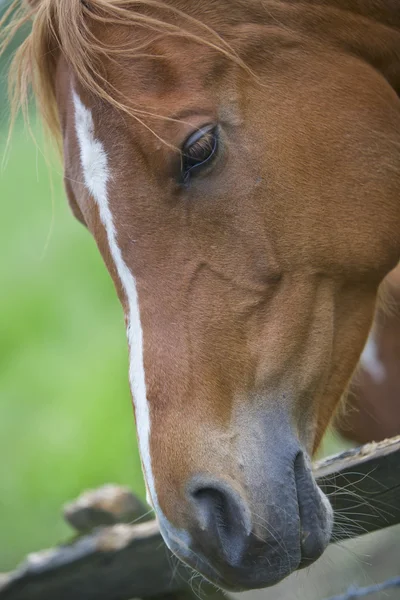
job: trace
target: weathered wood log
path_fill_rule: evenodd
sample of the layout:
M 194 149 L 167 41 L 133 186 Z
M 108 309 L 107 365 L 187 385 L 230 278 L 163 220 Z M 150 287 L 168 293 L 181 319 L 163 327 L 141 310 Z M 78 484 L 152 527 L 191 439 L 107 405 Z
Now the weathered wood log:
M 97 489 L 84 492 L 81 496 L 72 502 L 67 503 L 64 507 L 63 512 L 65 520 L 75 529 L 80 533 L 86 533 L 91 531 L 96 527 L 104 525 L 111 525 L 119 523 L 132 523 L 137 520 L 143 521 L 151 518 L 152 511 L 148 511 L 144 503 L 132 494 L 131 490 L 127 487 L 108 484 Z
M 30 554 L 23 565 L 8 577 L 0 589 L 0 600 L 129 600 L 133 598 L 144 598 L 176 593 L 186 589 L 187 573 L 172 574 L 177 560 L 172 560 L 162 540 L 156 521 L 131 526 L 124 524 L 98 528 L 93 532 L 78 539 L 69 545 L 64 545 L 51 550 Z
M 14 572 L 0 577 L 0 600 L 130 600 L 134 598 L 152 599 L 168 595 L 169 600 L 188 600 L 193 596 L 188 583 L 193 573 L 171 557 L 163 542 L 155 520 L 146 523 L 130 525 L 122 524 L 99 528 L 67 545 L 30 555 L 25 562 Z M 329 496 L 337 513 L 337 520 L 332 541 L 351 537 L 400 523 L 400 436 L 377 444 L 370 444 L 361 448 L 340 454 L 315 465 L 315 474 L 320 485 Z M 210 587 L 206 585 L 201 587 L 210 598 Z M 212 591 L 211 596 L 223 597 L 221 592 Z M 347 522 L 342 526 L 343 514 Z

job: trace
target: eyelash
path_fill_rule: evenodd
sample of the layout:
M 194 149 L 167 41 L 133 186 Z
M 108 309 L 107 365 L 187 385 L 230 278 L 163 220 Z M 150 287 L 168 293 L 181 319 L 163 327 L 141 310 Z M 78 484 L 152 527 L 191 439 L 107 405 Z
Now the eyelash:
M 210 163 L 216 156 L 218 149 L 219 138 L 218 133 L 218 127 L 215 125 L 208 125 L 201 128 L 189 136 L 182 147 L 181 156 L 181 177 L 183 182 L 187 183 L 192 175 L 194 170 L 201 170 L 201 168 Z M 199 153 L 203 152 L 204 159 L 198 154 L 196 157 L 196 150 Z M 208 153 L 206 156 L 204 152 Z

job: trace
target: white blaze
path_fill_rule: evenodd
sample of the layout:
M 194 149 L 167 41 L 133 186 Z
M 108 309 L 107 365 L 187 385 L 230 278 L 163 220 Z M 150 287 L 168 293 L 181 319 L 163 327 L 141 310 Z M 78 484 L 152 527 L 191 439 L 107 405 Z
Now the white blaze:
M 153 504 L 157 503 L 151 464 L 151 459 L 149 447 L 150 423 L 149 407 L 147 401 L 143 354 L 143 335 L 140 318 L 138 295 L 135 279 L 126 264 L 117 243 L 117 236 L 107 196 L 107 184 L 110 178 L 107 155 L 103 145 L 99 140 L 95 138 L 93 118 L 91 112 L 82 102 L 78 95 L 73 90 L 73 98 L 75 110 L 75 127 L 80 149 L 80 156 L 85 185 L 95 201 L 99 211 L 99 215 L 106 232 L 110 252 L 127 299 L 129 308 L 127 334 L 130 352 L 129 380 L 134 402 L 139 445 L 144 471 L 144 475 Z

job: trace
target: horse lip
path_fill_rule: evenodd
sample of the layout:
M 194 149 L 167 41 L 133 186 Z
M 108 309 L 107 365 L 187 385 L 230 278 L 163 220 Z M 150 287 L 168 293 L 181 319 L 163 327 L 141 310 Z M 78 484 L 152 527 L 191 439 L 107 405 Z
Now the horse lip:
M 228 589 L 225 583 L 216 570 L 204 558 L 197 555 L 187 546 L 174 536 L 170 536 L 165 530 L 162 533 L 169 549 L 180 561 L 192 568 L 192 565 L 188 562 L 190 558 L 194 559 L 195 564 L 197 564 L 196 569 L 200 572 L 202 576 L 214 585 L 216 585 Z M 229 591 L 242 591 L 242 589 L 232 589 Z
M 233 577 L 223 574 L 218 571 L 203 557 L 196 554 L 180 540 L 174 536 L 169 536 L 167 532 L 163 530 L 163 537 L 167 537 L 167 544 L 171 552 L 176 555 L 179 560 L 199 572 L 208 581 L 213 585 L 220 587 L 229 592 L 235 593 L 244 592 L 256 589 L 261 589 L 275 585 L 285 577 L 300 567 L 294 565 L 290 572 L 285 575 L 274 578 L 273 574 L 264 578 L 260 577 L 260 569 L 256 568 L 255 570 L 235 567 Z
M 197 569 L 201 572 L 202 576 L 213 584 L 229 592 L 236 593 L 249 591 L 257 589 L 262 589 L 276 585 L 296 570 L 301 566 L 294 567 L 287 573 L 283 575 L 279 574 L 279 563 L 271 573 L 271 567 L 268 568 L 270 574 L 266 575 L 265 569 L 260 569 L 260 564 L 253 569 L 244 569 L 236 568 L 232 576 L 219 573 L 205 561 L 197 559 Z

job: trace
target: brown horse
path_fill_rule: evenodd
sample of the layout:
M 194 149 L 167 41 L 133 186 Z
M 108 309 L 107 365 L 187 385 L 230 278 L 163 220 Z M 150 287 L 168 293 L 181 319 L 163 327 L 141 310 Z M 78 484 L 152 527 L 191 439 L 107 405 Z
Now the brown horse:
M 149 499 L 156 512 L 165 541 L 175 554 L 221 587 L 238 590 L 270 585 L 321 556 L 331 537 L 332 509 L 313 479 L 310 459 L 344 394 L 368 336 L 376 306 L 379 284 L 400 258 L 400 11 L 396 0 L 30 0 L 30 9 L 17 0 L 6 19 L 5 37 L 32 18 L 32 32 L 19 50 L 11 71 L 16 83 L 14 98 L 23 102 L 30 82 L 48 126 L 62 141 L 66 191 L 75 215 L 92 232 L 117 289 L 125 313 L 130 354 L 130 378 L 142 461 Z

